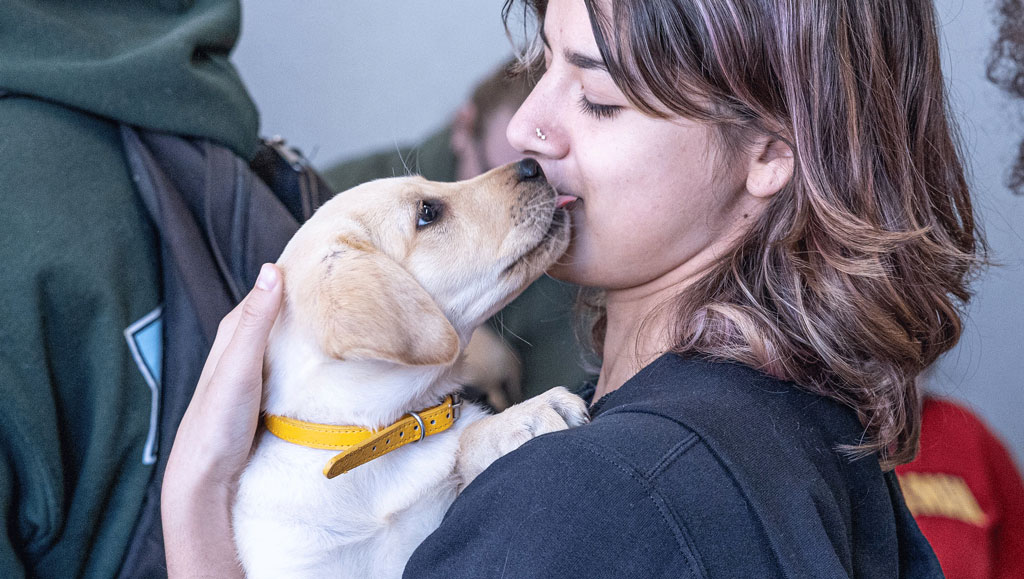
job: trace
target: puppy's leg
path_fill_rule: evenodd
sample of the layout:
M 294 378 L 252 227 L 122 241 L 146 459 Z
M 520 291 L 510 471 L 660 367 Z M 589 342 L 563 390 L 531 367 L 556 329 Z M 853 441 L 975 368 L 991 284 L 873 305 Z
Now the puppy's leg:
M 460 491 L 494 461 L 517 448 L 528 440 L 540 435 L 584 424 L 589 420 L 586 403 L 563 387 L 556 387 L 538 396 L 511 407 L 499 414 L 483 418 L 466 427 L 460 437 L 460 445 L 456 461 L 456 473 L 461 479 Z

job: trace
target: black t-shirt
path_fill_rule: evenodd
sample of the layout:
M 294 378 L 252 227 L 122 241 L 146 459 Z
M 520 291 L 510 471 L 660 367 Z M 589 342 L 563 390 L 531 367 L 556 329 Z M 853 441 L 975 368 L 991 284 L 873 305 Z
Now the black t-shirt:
M 852 460 L 837 451 L 837 445 L 855 443 L 863 431 L 852 410 L 741 365 L 683 358 L 667 353 L 595 405 L 590 425 L 538 437 L 496 462 L 467 487 L 448 512 L 441 526 L 418 548 L 407 565 L 405 578 L 643 577 L 942 577 L 936 558 L 905 507 L 894 475 L 882 472 L 875 457 Z

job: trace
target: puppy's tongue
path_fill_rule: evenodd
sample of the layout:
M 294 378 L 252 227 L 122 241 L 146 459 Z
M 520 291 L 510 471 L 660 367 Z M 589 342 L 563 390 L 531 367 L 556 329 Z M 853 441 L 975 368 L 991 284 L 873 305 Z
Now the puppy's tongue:
M 570 195 L 558 195 L 556 198 L 556 208 L 562 208 L 572 203 L 578 199 L 578 197 Z

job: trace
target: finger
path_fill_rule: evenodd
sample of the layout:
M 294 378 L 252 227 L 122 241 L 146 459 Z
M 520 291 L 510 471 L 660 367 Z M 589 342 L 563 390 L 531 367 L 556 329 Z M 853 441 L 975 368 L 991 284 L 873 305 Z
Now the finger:
M 283 293 L 280 272 L 273 264 L 264 264 L 256 285 L 240 306 L 241 310 L 235 327 L 229 341 L 225 345 L 211 377 L 211 383 L 216 382 L 220 391 L 231 399 L 237 391 L 262 386 L 262 364 L 268 337 L 281 306 Z
M 255 434 L 261 400 L 262 376 L 262 361 L 268 337 L 282 303 L 283 281 L 279 270 L 268 264 L 263 267 L 256 286 L 235 311 L 219 328 L 216 347 L 204 369 L 204 391 L 197 390 L 176 433 L 171 458 L 186 478 L 198 472 L 214 483 L 232 484 L 241 471 Z

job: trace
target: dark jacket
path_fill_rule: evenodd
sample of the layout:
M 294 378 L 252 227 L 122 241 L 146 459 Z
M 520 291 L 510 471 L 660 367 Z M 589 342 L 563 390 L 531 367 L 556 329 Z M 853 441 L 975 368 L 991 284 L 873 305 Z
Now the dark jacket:
M 753 577 L 942 577 L 938 563 L 905 506 L 894 475 L 881 472 L 875 456 L 853 461 L 836 450 L 836 445 L 855 443 L 863 431 L 852 410 L 740 365 L 664 355 L 595 405 L 590 425 L 536 438 L 498 461 L 478 477 L 453 504 L 440 528 L 417 549 L 406 568 L 406 578 L 561 577 L 614 578 Z

